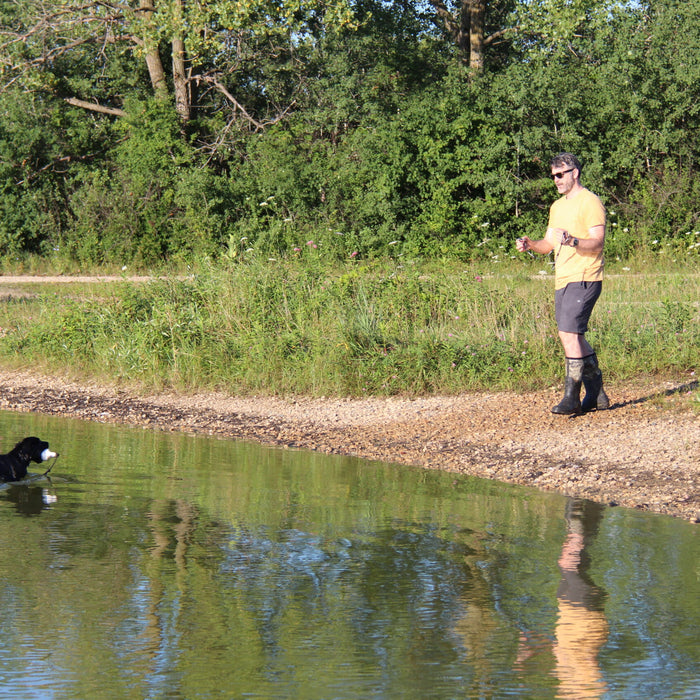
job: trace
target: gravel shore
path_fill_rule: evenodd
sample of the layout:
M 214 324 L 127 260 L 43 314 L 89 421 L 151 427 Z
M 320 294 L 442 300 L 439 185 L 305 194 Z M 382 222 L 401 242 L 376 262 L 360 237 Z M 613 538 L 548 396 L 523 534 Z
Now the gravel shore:
M 523 394 L 499 393 L 417 398 L 330 399 L 251 397 L 242 398 L 220 393 L 186 395 L 162 393 L 147 396 L 107 386 L 75 382 L 18 371 L 0 370 L 0 409 L 61 415 L 108 423 L 129 423 L 162 430 L 212 434 L 287 448 L 299 448 L 443 470 L 529 486 L 606 503 L 652 511 L 700 523 L 700 416 L 676 399 L 698 383 L 606 387 L 613 403 L 610 410 L 572 417 L 554 416 L 548 409 L 561 398 L 555 390 Z M 12 447 L 0 441 L 2 452 Z

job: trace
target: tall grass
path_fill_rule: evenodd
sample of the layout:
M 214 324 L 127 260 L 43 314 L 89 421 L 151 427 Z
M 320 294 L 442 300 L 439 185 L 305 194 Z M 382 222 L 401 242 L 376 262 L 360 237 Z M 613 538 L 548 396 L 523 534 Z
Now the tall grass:
M 451 393 L 467 390 L 527 390 L 561 383 L 562 357 L 553 317 L 553 281 L 546 260 L 468 265 L 382 261 L 336 265 L 296 260 L 253 262 L 226 267 L 205 266 L 194 275 L 156 279 L 146 283 L 122 282 L 51 287 L 48 293 L 0 305 L 0 361 L 54 370 L 73 369 L 85 375 L 183 390 L 222 389 L 239 394 L 373 395 Z M 700 278 L 694 268 L 648 269 L 612 268 L 593 316 L 589 335 L 609 380 L 624 380 L 643 375 L 659 375 L 693 383 L 698 362 Z

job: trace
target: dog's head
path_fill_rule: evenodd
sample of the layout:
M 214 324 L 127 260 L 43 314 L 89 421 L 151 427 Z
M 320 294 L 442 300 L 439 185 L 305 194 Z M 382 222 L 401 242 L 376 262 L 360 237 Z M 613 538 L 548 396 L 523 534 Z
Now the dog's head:
M 16 445 L 14 449 L 18 452 L 25 455 L 29 460 L 34 462 L 39 463 L 58 457 L 58 454 L 49 449 L 49 443 L 33 436 L 25 438 Z

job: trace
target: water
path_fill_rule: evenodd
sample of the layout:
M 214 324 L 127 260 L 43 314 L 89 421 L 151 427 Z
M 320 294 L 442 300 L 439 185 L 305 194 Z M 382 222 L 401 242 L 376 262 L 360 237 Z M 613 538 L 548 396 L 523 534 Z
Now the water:
M 700 549 L 697 526 L 676 520 L 453 475 L 296 451 L 266 449 L 247 443 L 0 412 L 0 447 L 4 452 L 25 435 L 39 434 L 61 453 L 48 479 L 0 488 L 0 644 L 0 698 L 184 698 L 301 698 L 305 700 L 343 698 L 700 698 Z

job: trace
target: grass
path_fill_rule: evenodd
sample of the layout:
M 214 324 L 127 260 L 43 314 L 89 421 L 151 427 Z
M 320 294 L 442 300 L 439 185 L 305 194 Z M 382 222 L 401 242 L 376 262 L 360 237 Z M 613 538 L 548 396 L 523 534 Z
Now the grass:
M 561 384 L 562 356 L 553 318 L 553 280 L 546 260 L 523 260 L 462 265 L 389 260 L 326 265 L 318 260 L 262 261 L 226 266 L 203 265 L 194 273 L 166 276 L 144 283 L 125 280 L 95 283 L 47 284 L 27 283 L 0 303 L 0 360 L 4 365 L 29 366 L 156 388 L 171 388 L 183 391 L 223 389 L 238 394 L 304 394 L 316 396 L 416 395 L 481 390 L 531 390 Z M 694 266 L 641 260 L 611 266 L 588 333 L 610 382 L 653 376 L 688 385 L 690 404 L 698 407 L 697 366 L 700 343 L 700 278 Z

